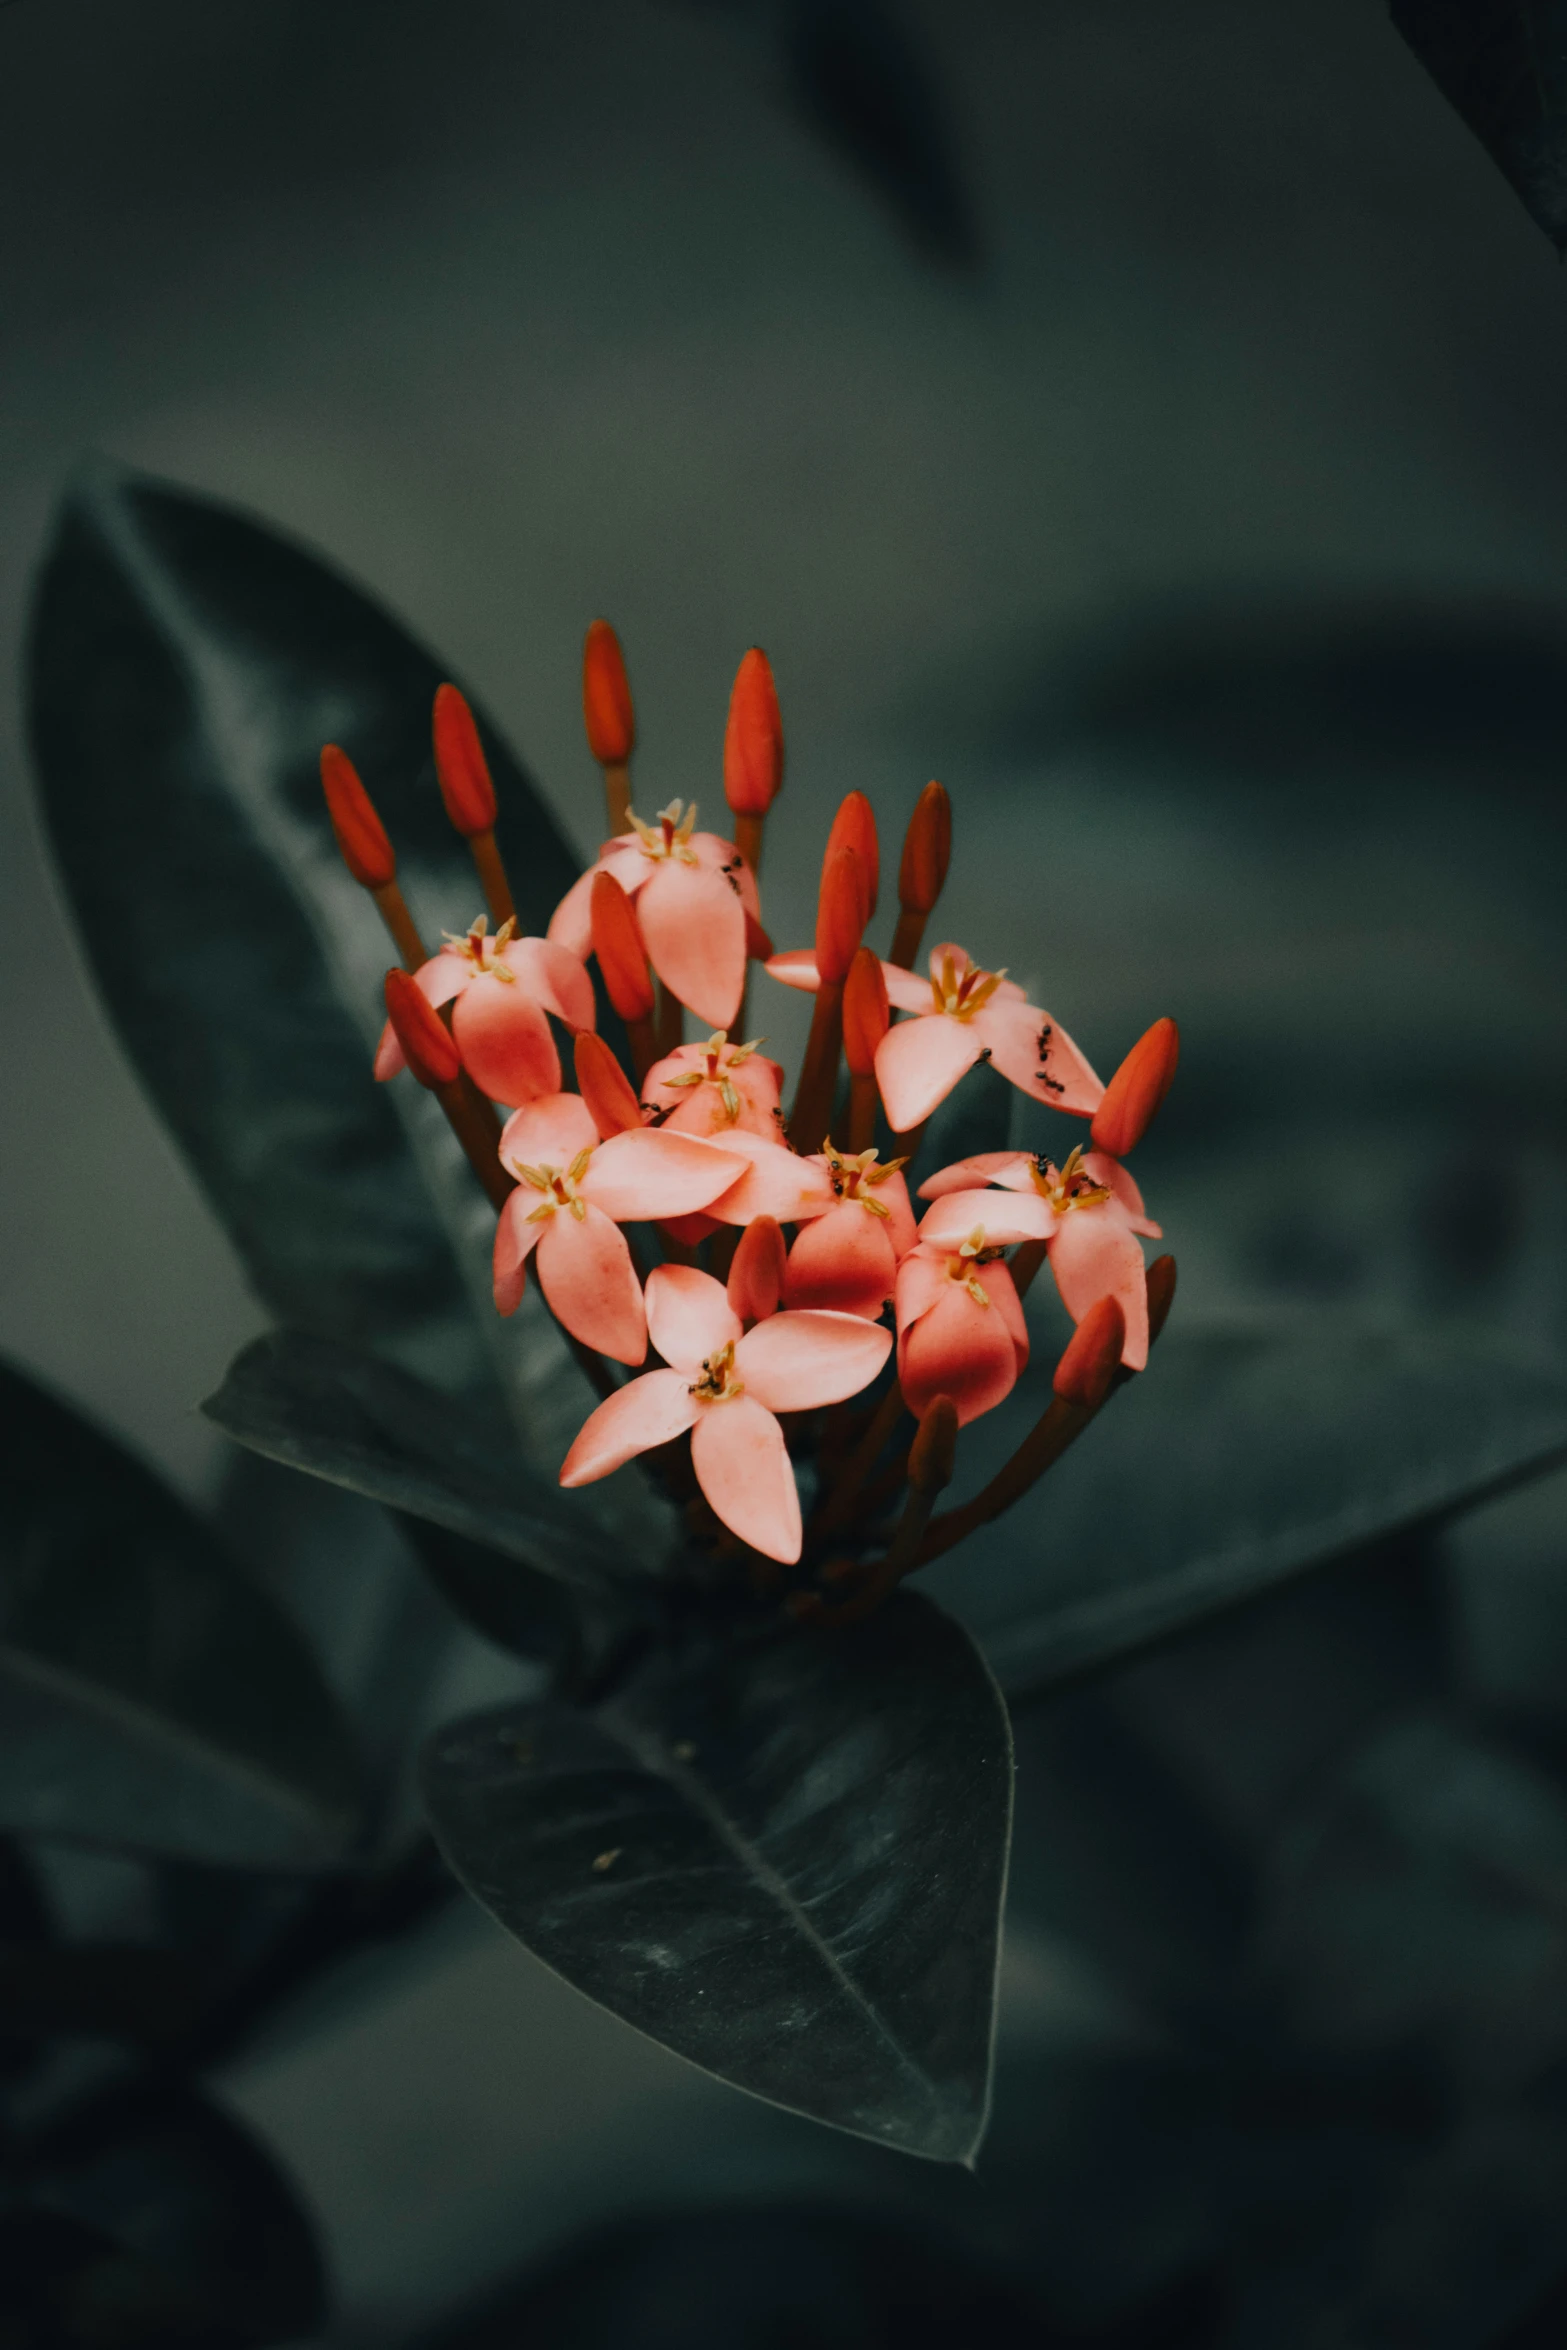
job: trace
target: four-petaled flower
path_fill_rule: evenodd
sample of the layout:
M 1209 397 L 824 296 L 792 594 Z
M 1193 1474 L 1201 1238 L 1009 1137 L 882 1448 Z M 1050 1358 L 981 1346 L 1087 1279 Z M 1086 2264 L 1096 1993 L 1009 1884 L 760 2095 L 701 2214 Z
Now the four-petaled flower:
M 899 1378 L 906 1406 L 918 1417 L 940 1393 L 952 1397 L 962 1426 L 1005 1400 L 1028 1361 L 1029 1343 L 1021 1305 L 1012 1276 L 999 1254 L 1007 1235 L 979 1223 L 947 1246 L 924 1240 L 900 1262 L 895 1290 Z
M 871 1383 L 893 1344 L 890 1331 L 858 1316 L 829 1312 L 781 1311 L 744 1331 L 720 1282 L 694 1268 L 664 1265 L 650 1272 L 645 1293 L 651 1342 L 669 1367 L 634 1378 L 594 1411 L 579 1433 L 559 1473 L 562 1486 L 575 1487 L 604 1477 L 634 1457 L 691 1431 L 691 1466 L 717 1517 L 751 1548 L 789 1565 L 802 1555 L 802 1523 L 798 1491 L 777 1413 L 809 1410 L 842 1401 Z
M 880 1165 L 874 1147 L 857 1154 L 839 1154 L 830 1141 L 807 1163 L 820 1168 L 832 1192 L 834 1204 L 801 1226 L 788 1258 L 785 1301 L 789 1307 L 835 1309 L 875 1319 L 893 1295 L 898 1262 L 915 1244 L 915 1224 L 899 1159 Z
M 757 1053 L 760 1037 L 742 1045 L 730 1044 L 726 1031 L 718 1030 L 703 1044 L 683 1044 L 649 1069 L 643 1087 L 642 1102 L 662 1114 L 659 1123 L 664 1129 L 720 1138 L 737 1128 L 777 1141 L 782 1120 L 780 1101 L 784 1071 L 779 1064 Z
M 651 965 L 675 997 L 713 1027 L 726 1030 L 739 1014 L 750 947 L 765 948 L 754 876 L 732 843 L 694 828 L 697 809 L 674 801 L 649 825 L 632 816 L 634 831 L 605 842 L 594 866 L 567 892 L 551 919 L 547 936 L 585 960 L 592 947 L 591 885 L 597 872 L 608 871 L 634 901 L 639 927 Z
M 1093 1116 L 1105 1088 L 1073 1040 L 1002 971 L 981 970 L 962 947 L 944 943 L 930 953 L 928 982 L 892 964 L 882 964 L 890 1007 L 913 1016 L 892 1024 L 875 1052 L 875 1076 L 888 1119 L 895 1133 L 906 1133 L 923 1123 L 972 1065 L 987 1059 L 1011 1083 L 1038 1101 L 1078 1115 Z M 766 966 L 772 977 L 812 993 L 819 985 L 814 954 L 795 951 L 772 957 Z
M 981 1220 L 992 1240 L 1003 1244 L 1029 1239 L 1044 1240 L 1059 1292 L 1075 1321 L 1106 1295 L 1118 1300 L 1126 1323 L 1122 1360 L 1131 1370 L 1145 1367 L 1148 1351 L 1147 1291 L 1143 1254 L 1137 1235 L 1161 1238 L 1161 1227 L 1147 1217 L 1141 1192 L 1127 1169 L 1106 1152 L 1075 1149 L 1059 1169 L 1042 1157 L 1025 1153 L 985 1153 L 944 1168 L 921 1186 L 920 1196 L 935 1202 L 918 1228 L 921 1242 L 941 1247 Z M 1019 1196 L 1004 1204 L 987 1184 Z
M 579 956 L 549 939 L 515 937 L 509 920 L 492 937 L 481 915 L 464 935 L 447 934 L 442 951 L 422 964 L 414 976 L 420 990 L 435 1008 L 455 999 L 451 1028 L 465 1069 L 484 1094 L 511 1107 L 559 1090 L 562 1068 L 545 1013 L 552 1013 L 575 1033 L 595 1029 L 593 984 Z M 402 1052 L 389 1022 L 383 1030 L 373 1068 L 377 1080 L 389 1079 L 405 1066 Z
M 583 1343 L 627 1364 L 639 1365 L 647 1353 L 647 1321 L 642 1292 L 619 1223 L 683 1215 L 701 1208 L 742 1174 L 745 1162 L 721 1148 L 686 1136 L 641 1129 L 601 1137 L 581 1096 L 556 1093 L 519 1109 L 503 1129 L 499 1156 L 519 1183 L 500 1212 L 493 1253 L 494 1296 L 501 1314 L 514 1312 L 524 1292 L 527 1260 L 534 1252 L 543 1292 L 558 1320 Z

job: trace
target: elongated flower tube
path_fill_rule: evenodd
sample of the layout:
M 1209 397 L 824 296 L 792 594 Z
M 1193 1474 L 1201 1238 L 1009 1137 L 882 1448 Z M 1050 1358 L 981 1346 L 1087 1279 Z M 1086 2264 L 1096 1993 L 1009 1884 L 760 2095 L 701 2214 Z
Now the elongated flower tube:
M 943 889 L 951 854 L 951 804 L 944 787 L 933 779 L 921 793 L 905 836 L 900 863 L 898 887 L 900 914 L 889 960 L 897 967 L 911 969 L 923 937 L 925 925 Z
M 921 1195 L 935 1202 L 919 1226 L 921 1241 L 940 1246 L 980 1220 L 996 1241 L 1043 1240 L 1062 1301 L 1077 1322 L 1104 1296 L 1116 1298 L 1124 1318 L 1123 1362 L 1136 1371 L 1146 1365 L 1149 1340 L 1147 1295 L 1140 1236 L 1162 1237 L 1161 1227 L 1148 1218 L 1140 1191 L 1126 1168 L 1103 1152 L 1075 1150 L 1060 1168 L 1044 1158 L 1024 1153 L 980 1154 L 938 1172 L 921 1186 Z M 1004 1202 L 987 1184 L 1014 1196 Z
M 893 1297 L 898 1264 L 915 1244 L 915 1225 L 899 1160 L 880 1166 L 874 1147 L 857 1154 L 839 1154 L 830 1144 L 816 1159 L 833 1191 L 835 1205 L 802 1225 L 789 1254 L 785 1301 L 789 1307 L 837 1310 L 875 1318 Z
M 643 1299 L 620 1224 L 686 1214 L 702 1208 L 742 1170 L 740 1160 L 692 1138 L 643 1129 L 602 1136 L 583 1097 L 556 1093 L 515 1112 L 500 1136 L 500 1161 L 517 1182 L 499 1218 L 493 1253 L 494 1300 L 501 1314 L 514 1313 L 524 1292 L 526 1262 L 535 1256 L 541 1287 L 558 1321 L 582 1343 L 626 1364 L 640 1364 L 646 1355 L 647 1325 Z
M 437 777 L 447 815 L 454 828 L 467 839 L 491 919 L 498 928 L 515 919 L 514 902 L 493 833 L 498 810 L 495 789 L 471 709 L 458 687 L 446 682 L 436 690 L 433 715 L 433 740 Z
M 320 752 L 320 771 L 329 817 L 340 855 L 351 876 L 372 898 L 407 970 L 414 971 L 427 959 L 417 930 L 396 880 L 396 857 L 388 834 L 352 761 L 338 745 L 328 743 Z
M 754 646 L 742 658 L 732 689 L 725 731 L 723 765 L 725 799 L 735 818 L 736 843 L 754 873 L 759 871 L 764 820 L 781 786 L 784 768 L 784 742 L 780 711 L 772 669 L 765 652 Z
M 873 809 L 865 793 L 855 790 L 846 795 L 835 815 L 824 854 L 824 874 L 837 849 L 852 848 L 859 859 L 864 887 L 865 912 L 860 931 L 876 912 L 879 894 L 880 863 L 879 838 Z
M 464 936 L 448 935 L 442 951 L 421 966 L 413 978 L 428 1001 L 437 1007 L 453 1001 L 452 1029 L 464 1068 L 484 1095 L 513 1107 L 560 1089 L 561 1075 L 558 1053 L 545 1014 L 552 1013 L 575 1032 L 594 1028 L 596 1015 L 591 980 L 579 959 L 545 939 L 512 937 L 507 924 L 492 937 L 481 916 Z M 383 1034 L 373 1068 L 382 1082 L 399 1073 L 405 1062 L 390 1023 Z
M 585 960 L 592 948 L 592 890 L 595 874 L 608 871 L 635 903 L 639 931 L 652 966 L 674 997 L 714 1028 L 728 1029 L 738 1012 L 744 987 L 748 950 L 747 917 L 759 926 L 760 912 L 754 877 L 733 843 L 695 829 L 696 807 L 675 801 L 650 825 L 631 815 L 632 834 L 605 842 L 596 864 L 566 894 L 551 919 L 547 937 Z
M 891 1350 L 892 1333 L 857 1316 L 781 1311 L 744 1330 L 721 1283 L 695 1269 L 661 1265 L 648 1277 L 646 1303 L 651 1342 L 670 1368 L 651 1371 L 629 1382 L 591 1414 L 569 1451 L 559 1476 L 562 1486 L 575 1487 L 608 1475 L 635 1456 L 690 1432 L 692 1466 L 702 1491 L 721 1523 L 762 1555 L 790 1565 L 802 1555 L 802 1523 L 798 1491 L 778 1414 L 810 1410 L 845 1400 L 871 1383 Z
M 1029 1344 L 1021 1306 L 1008 1271 L 987 1228 L 978 1226 L 952 1247 L 920 1243 L 899 1264 L 895 1293 L 899 1381 L 908 1409 L 921 1416 L 938 1395 L 950 1395 L 962 1426 L 1004 1401 L 1028 1361 Z

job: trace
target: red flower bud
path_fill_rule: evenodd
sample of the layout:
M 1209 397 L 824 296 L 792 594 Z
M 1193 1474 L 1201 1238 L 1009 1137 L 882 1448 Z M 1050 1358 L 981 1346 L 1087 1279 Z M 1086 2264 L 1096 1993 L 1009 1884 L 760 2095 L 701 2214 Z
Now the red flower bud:
M 728 1274 L 727 1291 L 730 1308 L 747 1325 L 768 1318 L 777 1310 L 783 1293 L 786 1275 L 786 1250 L 779 1223 L 770 1216 L 758 1216 L 744 1227 Z
M 575 1038 L 574 1059 L 580 1094 L 602 1137 L 641 1128 L 644 1123 L 640 1103 L 618 1060 L 604 1039 L 592 1031 L 583 1031 Z
M 781 719 L 772 669 L 764 652 L 754 646 L 743 657 L 732 688 L 724 745 L 724 787 L 727 803 L 734 813 L 756 817 L 765 815 L 782 784 L 784 749 Z
M 862 945 L 855 953 L 845 982 L 842 1012 L 844 1055 L 851 1077 L 867 1078 L 873 1075 L 875 1054 L 890 1025 L 890 1012 L 885 980 L 879 960 L 872 950 Z
M 387 1013 L 408 1066 L 420 1084 L 433 1090 L 453 1084 L 461 1072 L 461 1063 L 457 1045 L 451 1033 L 407 970 L 393 969 L 386 974 L 384 992 Z
M 631 900 L 614 875 L 601 871 L 595 877 L 591 892 L 592 945 L 612 1006 L 623 1021 L 647 1019 L 654 1006 L 654 991 L 643 944 Z
M 1058 1398 L 1088 1410 L 1096 1410 L 1104 1401 L 1120 1362 L 1125 1340 L 1125 1322 L 1121 1306 L 1115 1297 L 1106 1296 L 1087 1310 L 1058 1363 L 1052 1384 Z
M 1090 1127 L 1093 1146 L 1117 1158 L 1125 1157 L 1143 1137 L 1174 1079 L 1179 1053 L 1179 1034 L 1175 1021 L 1167 1017 L 1156 1021 L 1126 1056 L 1109 1083 Z
M 383 888 L 395 879 L 396 859 L 388 835 L 351 760 L 337 745 L 329 744 L 320 751 L 320 772 L 330 819 L 342 859 L 355 881 L 368 890 Z
M 1147 1292 L 1150 1347 L 1161 1333 L 1174 1301 L 1177 1282 L 1176 1260 L 1172 1254 L 1165 1254 L 1154 1261 L 1147 1269 Z
M 595 618 L 586 634 L 583 661 L 583 704 L 586 733 L 592 755 L 601 765 L 623 765 L 629 760 L 636 738 L 634 706 L 621 648 L 615 629 L 606 621 Z
M 951 804 L 944 786 L 933 780 L 923 789 L 907 829 L 901 857 L 898 883 L 900 907 L 906 912 L 926 916 L 934 909 L 945 882 L 951 851 Z
M 815 948 L 819 979 L 824 986 L 843 983 L 858 947 L 869 915 L 864 869 L 858 852 L 853 847 L 839 847 L 830 854 L 824 865 L 819 895 Z
M 497 813 L 496 795 L 477 729 L 464 695 L 453 685 L 443 682 L 435 695 L 433 729 L 437 775 L 447 814 L 456 831 L 469 839 L 493 830 Z
M 852 847 L 860 857 L 866 884 L 867 922 L 875 914 L 879 891 L 879 842 L 873 810 L 865 794 L 855 790 L 846 796 L 835 817 L 828 839 L 823 865 L 840 847 Z
M 940 1393 L 928 1403 L 909 1451 L 907 1477 L 912 1490 L 930 1500 L 950 1483 L 954 1470 L 959 1421 L 958 1408 L 951 1397 Z

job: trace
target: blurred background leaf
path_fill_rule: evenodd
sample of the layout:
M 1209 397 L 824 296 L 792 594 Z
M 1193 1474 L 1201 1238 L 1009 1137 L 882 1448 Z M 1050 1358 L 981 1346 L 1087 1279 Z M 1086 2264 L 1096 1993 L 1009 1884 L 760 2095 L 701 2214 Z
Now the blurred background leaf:
M 1558 0 L 1391 0 L 1392 20 L 1443 93 L 1480 141 L 1559 252 L 1567 245 L 1567 13 Z

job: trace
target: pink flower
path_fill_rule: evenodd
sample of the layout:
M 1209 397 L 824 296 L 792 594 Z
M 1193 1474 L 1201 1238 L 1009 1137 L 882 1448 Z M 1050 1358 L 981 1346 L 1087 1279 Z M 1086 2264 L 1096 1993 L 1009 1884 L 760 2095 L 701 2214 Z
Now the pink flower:
M 547 939 L 514 937 L 509 921 L 492 937 L 481 915 L 464 936 L 447 935 L 443 951 L 425 962 L 413 976 L 420 990 L 435 1008 L 456 999 L 451 1027 L 466 1071 L 484 1094 L 511 1107 L 559 1090 L 562 1070 L 545 1013 L 552 1013 L 576 1033 L 596 1026 L 592 983 L 579 957 Z M 384 1082 L 406 1065 L 390 1023 L 384 1028 L 374 1064 L 375 1077 Z
M 524 1292 L 526 1262 L 536 1249 L 540 1284 L 556 1318 L 583 1343 L 627 1364 L 641 1364 L 647 1351 L 645 1304 L 619 1223 L 685 1214 L 701 1207 L 743 1173 L 743 1160 L 695 1138 L 639 1129 L 602 1138 L 581 1096 L 555 1093 L 517 1110 L 502 1132 L 499 1157 L 519 1182 L 500 1212 L 492 1258 L 495 1302 L 503 1316 L 515 1311 Z
M 838 1202 L 824 1158 L 799 1156 L 782 1142 L 769 1141 L 739 1126 L 722 1137 L 723 1151 L 742 1155 L 749 1165 L 739 1181 L 713 1201 L 706 1211 L 716 1222 L 744 1226 L 760 1215 L 770 1216 L 781 1224 L 804 1222 L 829 1212 Z
M 880 1166 L 875 1148 L 856 1154 L 838 1154 L 830 1144 L 810 1162 L 823 1170 L 836 1203 L 802 1226 L 789 1255 L 785 1295 L 788 1307 L 838 1310 L 875 1319 L 893 1295 L 898 1263 L 916 1243 L 914 1220 L 899 1160 Z
M 635 902 L 640 931 L 652 966 L 676 998 L 715 1028 L 727 1030 L 740 1011 L 750 942 L 765 948 L 754 876 L 733 844 L 713 834 L 695 831 L 696 803 L 682 815 L 682 803 L 674 801 L 649 825 L 631 815 L 634 832 L 605 842 L 596 864 L 566 894 L 551 920 L 547 936 L 585 960 L 592 947 L 591 886 L 597 871 L 608 871 Z
M 897 1274 L 895 1304 L 898 1338 L 898 1375 L 907 1407 L 919 1417 L 940 1393 L 952 1398 L 961 1426 L 1003 1402 L 1028 1360 L 1029 1345 L 1021 1304 L 1007 1266 L 1000 1261 L 996 1238 L 985 1226 L 976 1226 L 953 1247 L 922 1243 L 903 1259 Z
M 589 1416 L 559 1472 L 562 1486 L 575 1487 L 606 1476 L 635 1456 L 690 1432 L 694 1474 L 715 1513 L 739 1538 L 768 1557 L 791 1564 L 802 1554 L 802 1525 L 798 1491 L 777 1413 L 809 1410 L 843 1400 L 865 1388 L 884 1363 L 892 1343 L 890 1332 L 858 1317 L 828 1312 L 779 1312 L 744 1332 L 721 1283 L 696 1269 L 660 1265 L 649 1275 L 645 1304 L 653 1344 L 669 1366 L 631 1380 Z
M 1126 1167 L 1104 1152 L 1074 1150 L 1062 1167 L 1025 1153 L 983 1154 L 940 1171 L 921 1186 L 921 1196 L 935 1200 L 920 1227 L 920 1241 L 942 1246 L 981 1220 L 993 1241 L 1043 1239 L 1062 1300 L 1076 1322 L 1103 1297 L 1115 1297 L 1126 1321 L 1122 1362 L 1139 1371 L 1146 1365 L 1148 1346 L 1146 1279 L 1139 1234 L 1161 1238 L 1161 1227 L 1147 1217 L 1141 1193 Z M 1003 1208 L 994 1192 L 974 1187 L 989 1183 L 1020 1196 Z
M 1079 1115 L 1093 1116 L 1105 1089 L 1071 1038 L 1000 972 L 984 972 L 961 947 L 942 945 L 932 950 L 928 982 L 891 964 L 882 965 L 890 1005 L 915 1017 L 894 1023 L 875 1051 L 875 1073 L 889 1123 L 900 1134 L 923 1123 L 972 1065 L 986 1058 L 1013 1084 L 1036 1100 Z M 815 956 L 795 950 L 769 959 L 766 969 L 784 983 L 813 993 L 818 985 Z
M 758 1054 L 759 1038 L 748 1044 L 731 1045 L 722 1029 L 711 1035 L 705 1044 L 684 1044 L 649 1069 L 643 1088 L 642 1101 L 663 1114 L 659 1124 L 666 1130 L 721 1138 L 737 1127 L 773 1141 L 779 1140 L 782 1120 L 780 1098 L 784 1072 L 779 1064 Z

